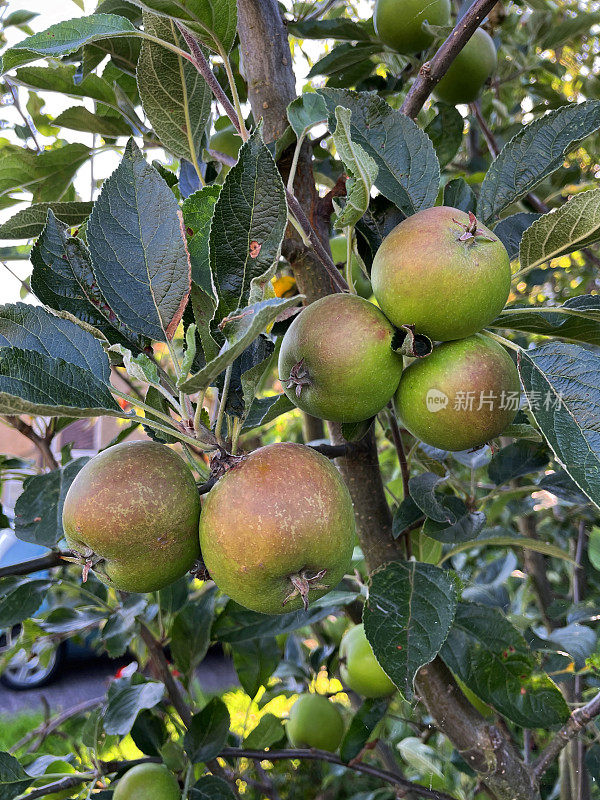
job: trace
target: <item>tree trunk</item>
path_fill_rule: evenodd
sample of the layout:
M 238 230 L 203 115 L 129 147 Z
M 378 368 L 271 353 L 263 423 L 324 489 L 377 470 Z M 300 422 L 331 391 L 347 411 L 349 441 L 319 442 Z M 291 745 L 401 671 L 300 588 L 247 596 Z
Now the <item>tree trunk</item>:
M 468 764 L 478 772 L 497 800 L 537 800 L 539 796 L 518 753 L 495 726 L 489 724 L 465 698 L 445 664 L 438 658 L 419 672 L 417 688 L 436 724 L 462 754 Z M 286 108 L 296 95 L 293 69 L 286 28 L 276 0 L 238 0 L 238 28 L 250 102 L 255 120 L 263 119 L 265 141 L 271 141 L 281 135 L 287 126 Z M 338 459 L 338 465 L 352 495 L 360 540 L 370 571 L 391 560 L 402 558 L 399 543 L 392 537 L 392 518 L 385 496 L 378 460 L 373 427 L 351 456 Z M 333 288 L 324 268 L 294 235 L 288 235 L 283 253 L 291 264 L 300 290 L 310 302 L 331 292 Z M 313 175 L 311 145 L 305 144 L 299 160 L 294 191 L 324 245 L 328 245 L 329 219 L 320 208 Z M 342 441 L 340 426 L 330 425 L 331 440 L 335 443 Z M 279 165 L 285 177 L 287 165 L 284 159 Z

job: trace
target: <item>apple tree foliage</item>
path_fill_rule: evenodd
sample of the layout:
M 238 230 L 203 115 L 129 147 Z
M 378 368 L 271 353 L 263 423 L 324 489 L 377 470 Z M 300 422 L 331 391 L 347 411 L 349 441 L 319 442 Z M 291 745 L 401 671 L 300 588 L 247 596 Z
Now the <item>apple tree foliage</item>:
M 318 786 L 341 798 L 484 798 L 600 797 L 600 749 L 593 723 L 600 664 L 597 637 L 600 555 L 600 300 L 598 289 L 600 226 L 600 85 L 597 77 L 600 12 L 593 3 L 537 0 L 487 4 L 485 25 L 498 48 L 499 66 L 477 102 L 457 108 L 430 99 L 409 115 L 402 101 L 451 30 L 439 27 L 429 52 L 401 57 L 378 41 L 364 3 L 252 0 L 102 0 L 93 13 L 65 20 L 33 34 L 35 14 L 3 6 L 3 102 L 17 111 L 11 138 L 0 139 L 0 208 L 20 207 L 0 227 L 3 259 L 29 259 L 32 267 L 21 302 L 0 307 L 0 414 L 40 450 L 42 467 L 26 478 L 20 461 L 2 456 L 1 478 L 25 478 L 15 511 L 16 536 L 48 548 L 42 579 L 26 566 L 0 570 L 0 627 L 20 632 L 0 664 L 34 650 L 40 659 L 65 638 L 91 634 L 99 649 L 134 663 L 110 683 L 106 697 L 0 754 L 0 800 L 70 789 L 74 796 L 107 800 L 128 763 L 114 754 L 137 747 L 135 758 L 161 760 L 178 776 L 183 798 L 315 798 Z M 401 219 L 441 202 L 476 214 L 507 246 L 515 272 L 509 304 L 489 329 L 508 343 L 517 360 L 524 395 L 518 418 L 502 438 L 475 452 L 449 453 L 429 448 L 397 428 L 387 409 L 366 425 L 327 429 L 299 416 L 274 379 L 277 345 L 299 306 L 340 287 L 327 239 L 343 229 L 367 274 L 381 240 Z M 211 584 L 187 577 L 153 595 L 120 595 L 67 563 L 60 515 L 67 490 L 85 460 L 53 445 L 72 420 L 102 415 L 119 419 L 119 442 L 139 431 L 180 450 L 194 469 L 201 492 L 212 481 L 207 453 L 252 450 L 262 442 L 328 439 L 353 492 L 359 535 L 354 576 L 304 611 L 271 617 L 244 610 Z M 337 755 L 286 748 L 284 721 L 291 697 L 314 686 L 338 695 L 346 709 L 346 733 Z M 387 701 L 343 695 L 333 619 L 346 617 L 363 625 L 376 657 L 399 691 Z M 241 690 L 210 698 L 200 690 L 194 671 L 217 643 L 232 658 Z M 210 149 L 210 138 L 225 109 L 243 130 L 238 160 Z M 118 166 L 89 196 L 75 182 L 104 150 L 118 154 Z M 73 761 L 77 774 L 43 774 L 57 752 Z M 259 37 L 251 17 L 257 10 L 271 35 Z M 70 105 L 55 116 L 52 92 Z M 285 53 L 274 71 L 268 55 L 279 48 Z

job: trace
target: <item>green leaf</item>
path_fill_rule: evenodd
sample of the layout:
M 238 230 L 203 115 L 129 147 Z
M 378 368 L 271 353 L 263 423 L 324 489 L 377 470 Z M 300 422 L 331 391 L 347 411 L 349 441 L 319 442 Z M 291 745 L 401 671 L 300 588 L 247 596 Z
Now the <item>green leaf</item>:
M 261 398 L 255 398 L 247 410 L 242 430 L 246 431 L 262 425 L 266 424 L 282 414 L 287 413 L 297 407 L 284 394 Z
M 525 126 L 506 144 L 487 172 L 480 190 L 477 215 L 485 224 L 498 217 L 503 210 L 527 193 L 533 190 L 538 183 L 562 166 L 566 155 L 574 149 L 580 142 L 600 128 L 600 100 L 563 106 Z
M 494 454 L 488 467 L 488 474 L 491 480 L 497 485 L 503 484 L 522 476 L 543 470 L 547 468 L 549 459 L 546 445 L 524 441 L 520 441 L 508 445 L 499 450 Z
M 457 606 L 457 592 L 453 575 L 432 565 L 414 562 L 394 562 L 373 573 L 367 602 L 363 614 L 365 632 L 378 662 L 407 699 L 413 697 L 413 681 L 418 670 L 433 660 L 440 650 L 449 632 Z
M 181 21 L 200 38 L 203 43 L 216 52 L 230 52 L 235 39 L 237 26 L 237 5 L 236 0 L 131 0 L 132 3 L 145 10 Z
M 464 119 L 454 105 L 438 102 L 436 106 L 437 113 L 424 130 L 432 141 L 440 164 L 442 168 L 449 164 L 456 155 L 462 143 L 464 124 Z
M 120 608 L 113 611 L 108 618 L 101 632 L 101 642 L 110 658 L 117 658 L 123 656 L 129 647 L 133 637 L 136 633 L 137 623 L 136 618 L 147 608 L 147 597 L 133 594 L 125 597 Z
M 85 221 L 93 209 L 93 203 L 87 202 L 74 201 L 70 202 L 38 203 L 32 205 L 20 211 L 0 226 L 0 239 L 30 239 L 40 234 L 45 226 L 49 209 L 51 209 L 57 219 L 69 226 L 75 226 Z
M 160 378 L 157 364 L 144 353 L 133 356 L 131 351 L 118 344 L 110 347 L 110 352 L 118 353 L 122 357 L 124 367 L 128 375 L 136 380 L 156 386 L 160 384 Z
M 209 298 L 213 298 L 212 278 L 210 268 L 209 239 L 211 223 L 221 187 L 211 185 L 193 193 L 184 201 L 182 210 L 188 238 L 188 246 L 192 268 L 192 280 Z
M 32 192 L 34 202 L 59 200 L 72 182 L 74 175 L 89 157 L 90 151 L 86 145 L 74 143 L 46 150 L 39 154 L 19 147 L 8 146 L 4 148 L 0 166 L 0 194 L 15 190 Z
M 588 543 L 588 557 L 592 565 L 595 569 L 600 571 L 600 528 L 594 526 L 590 532 Z
M 469 211 L 474 212 L 476 208 L 477 200 L 475 193 L 468 183 L 462 178 L 455 178 L 447 183 L 444 189 L 444 205 L 450 206 L 465 211 L 467 214 Z
M 110 379 L 110 366 L 108 357 L 99 340 L 89 332 L 70 320 L 54 315 L 42 307 L 21 303 L 0 306 L 0 348 L 11 347 L 38 352 L 53 358 L 59 358 L 64 361 L 90 371 L 101 381 L 108 384 Z
M 540 335 L 558 337 L 568 340 L 600 345 L 600 297 L 596 295 L 581 295 L 569 299 L 560 307 L 528 307 L 520 308 L 514 307 L 506 308 L 490 327 L 523 331 Z
M 355 225 L 366 212 L 369 206 L 371 189 L 376 179 L 378 172 L 378 168 L 375 162 L 358 143 L 354 142 L 351 137 L 351 111 L 340 106 L 335 109 L 335 115 L 337 122 L 333 137 L 337 152 L 344 165 L 349 177 L 346 183 L 346 204 L 341 214 L 337 218 L 335 224 L 337 228 L 342 228 Z
M 51 91 L 75 97 L 87 97 L 109 105 L 116 103 L 113 88 L 105 79 L 94 74 L 88 75 L 81 80 L 77 82 L 77 66 L 54 63 L 49 67 L 35 66 L 18 68 L 14 79 L 16 83 L 29 88 Z
M 264 749 L 275 745 L 283 740 L 285 736 L 285 731 L 280 719 L 267 712 L 260 720 L 257 726 L 247 735 L 241 746 L 246 749 Z
M 272 298 L 255 304 L 246 308 L 237 310 L 226 319 L 230 320 L 223 327 L 223 332 L 227 339 L 227 343 L 221 350 L 218 356 L 211 361 L 202 369 L 181 384 L 180 388 L 186 393 L 191 394 L 209 386 L 216 378 L 222 372 L 272 323 L 281 312 L 299 302 L 301 295 L 286 299 L 282 298 Z
M 228 737 L 230 721 L 229 713 L 221 698 L 215 697 L 206 705 L 204 709 L 194 716 L 184 738 L 184 746 L 187 753 L 194 764 L 209 761 L 217 756 L 225 745 Z
M 58 311 L 65 311 L 97 329 L 111 342 L 125 343 L 129 347 L 138 350 L 143 348 L 147 342 L 129 329 L 117 318 L 98 289 L 92 272 L 90 255 L 82 239 L 70 236 L 69 226 L 58 221 L 50 209 L 46 226 L 31 252 L 33 267 L 31 282 L 32 291 L 42 303 Z
M 262 299 L 263 289 L 274 272 L 280 253 L 280 249 L 287 222 L 287 206 L 282 179 L 270 153 L 263 141 L 260 126 L 241 147 L 237 164 L 230 169 L 216 204 L 210 231 L 210 264 L 218 301 L 215 319 L 218 323 L 234 311 Z
M 158 716 L 150 710 L 142 710 L 138 715 L 131 731 L 131 736 L 137 748 L 143 753 L 152 757 L 158 757 L 160 750 L 170 737 L 165 722 Z
M 281 656 L 280 650 L 275 637 L 264 637 L 237 643 L 233 646 L 233 663 L 241 685 L 248 697 L 255 698 L 262 685 L 266 687 L 269 679 L 279 663 Z
M 157 43 L 144 40 L 137 66 L 137 77 L 140 95 L 144 111 L 162 144 L 176 156 L 196 163 L 206 125 L 211 112 L 212 92 L 196 68 L 186 59 Z M 144 13 L 144 31 L 185 50 L 186 46 L 172 19 Z
M 34 780 L 24 770 L 16 758 L 8 753 L 0 751 L 0 800 L 11 800 L 24 792 Z
M 486 517 L 484 513 L 475 511 L 469 511 L 464 502 L 458 497 L 450 495 L 442 497 L 443 506 L 448 515 L 447 521 L 441 523 L 427 517 L 423 526 L 422 534 L 441 543 L 452 543 L 472 540 L 476 539 L 486 523 Z
M 520 244 L 524 233 L 536 220 L 540 218 L 541 214 L 535 213 L 520 212 L 504 218 L 494 227 L 494 233 L 502 242 L 506 248 L 510 259 L 513 260 L 519 255 Z
M 75 477 L 89 459 L 85 456 L 72 461 L 64 467 L 42 474 L 28 477 L 23 484 L 23 490 L 15 504 L 15 532 L 20 540 L 46 547 L 54 548 L 63 536 L 62 513 L 65 497 Z
M 305 92 L 290 103 L 287 108 L 287 116 L 291 126 L 296 135 L 298 140 L 302 139 L 312 127 L 327 120 L 328 113 L 322 95 L 312 92 Z
M 105 37 L 128 36 L 139 34 L 136 28 L 125 18 L 110 14 L 95 14 L 63 21 L 53 25 L 43 32 L 36 33 L 23 40 L 4 52 L 0 66 L 0 73 L 33 60 L 40 56 L 62 56 L 72 53 L 84 45 Z
M 304 610 L 275 615 L 266 615 L 248 610 L 232 601 L 228 602 L 226 608 L 218 617 L 213 627 L 212 633 L 213 639 L 234 644 L 258 638 L 268 637 L 291 632 L 307 625 L 311 625 L 333 613 L 333 609 L 349 604 L 357 597 L 354 593 L 347 593 L 331 592 L 321 598 L 312 602 L 308 611 Z
M 598 421 L 600 417 L 600 356 L 575 345 L 553 342 L 527 352 L 519 351 L 518 367 L 526 394 L 529 400 L 531 413 L 557 458 L 574 481 L 596 506 L 600 506 L 600 442 L 598 436 Z M 538 398 L 542 398 L 542 402 L 533 402 Z
M 10 628 L 35 614 L 44 601 L 51 582 L 45 579 L 34 580 L 28 579 L 15 583 L 10 579 L 6 581 L 0 581 L 0 625 L 2 629 Z
M 64 111 L 54 119 L 54 124 L 59 127 L 85 132 L 95 133 L 105 138 L 115 138 L 119 136 L 132 135 L 132 126 L 120 117 L 97 114 L 91 112 L 83 106 L 74 106 Z
M 440 476 L 431 472 L 427 472 L 409 479 L 409 484 L 410 496 L 421 510 L 428 517 L 438 522 L 450 522 L 453 516 L 445 505 L 443 496 L 436 494 L 436 489 L 447 480 L 447 475 Z
M 379 191 L 388 198 L 408 216 L 434 204 L 438 191 L 440 174 L 439 165 L 431 140 L 413 121 L 399 111 L 395 111 L 382 99 L 373 93 L 355 92 L 349 90 L 325 88 L 319 90 L 325 101 L 329 114 L 329 129 L 334 130 L 336 125 L 335 108 L 340 105 L 352 112 L 350 133 L 353 141 L 361 145 L 378 166 L 378 175 L 375 184 Z
M 190 793 L 190 800 L 235 800 L 235 796 L 232 790 L 224 780 L 218 777 L 210 775 L 205 775 L 195 784 Z
M 520 246 L 520 261 L 521 269 L 533 269 L 551 260 L 588 246 L 600 240 L 600 189 L 583 192 L 573 197 L 564 205 L 550 213 L 543 215 L 524 231 Z
M 216 595 L 216 589 L 206 590 L 199 598 L 187 603 L 177 614 L 172 624 L 170 645 L 174 662 L 184 675 L 192 674 L 197 665 L 202 662 L 208 650 L 213 619 Z
M 348 762 L 357 757 L 371 737 L 376 727 L 385 715 L 389 704 L 388 699 L 366 699 L 352 718 L 352 719 L 340 746 L 340 757 L 344 762 Z
M 452 671 L 482 700 L 492 706 L 501 714 L 517 725 L 527 728 L 546 728 L 564 722 L 569 714 L 569 709 L 559 689 L 547 675 L 538 671 L 536 663 L 523 637 L 508 621 L 498 609 L 471 603 L 459 603 L 453 625 L 441 652 L 441 656 Z
M 362 23 L 358 23 L 346 17 L 338 17 L 329 19 L 308 19 L 300 21 L 293 21 L 288 24 L 288 30 L 294 35 L 302 39 L 330 39 L 354 41 L 361 41 L 370 39 L 369 25 Z
M 181 319 L 190 291 L 191 269 L 183 234 L 179 208 L 172 192 L 153 167 L 148 165 L 135 142 L 131 138 L 118 168 L 105 182 L 88 223 L 87 234 L 94 275 L 100 291 L 115 314 L 134 332 L 164 342 L 172 339 Z
M 398 538 L 409 526 L 423 518 L 424 514 L 423 512 L 410 496 L 407 497 L 399 504 L 394 513 L 392 530 L 394 538 Z
M 335 46 L 312 66 L 306 77 L 310 79 L 320 75 L 334 77 L 344 75 L 358 65 L 362 65 L 366 61 L 383 50 L 380 44 L 369 42 L 359 42 L 354 44 L 346 43 Z
M 62 415 L 76 417 L 91 417 L 102 415 L 122 416 L 121 410 L 111 394 L 107 384 L 94 376 L 90 371 L 56 358 L 19 348 L 0 348 L 0 414 Z
M 509 531 L 498 526 L 482 532 L 477 539 L 456 544 L 438 561 L 438 566 L 461 552 L 477 547 L 504 547 L 521 548 L 557 558 L 571 563 L 575 563 L 568 554 L 553 544 L 540 540 L 516 535 Z
M 103 727 L 106 733 L 124 736 L 131 730 L 138 714 L 141 710 L 152 708 L 160 702 L 164 694 L 164 686 L 161 682 L 148 681 L 130 686 L 129 679 L 118 679 L 111 683 L 108 690 L 107 703 L 104 715 Z

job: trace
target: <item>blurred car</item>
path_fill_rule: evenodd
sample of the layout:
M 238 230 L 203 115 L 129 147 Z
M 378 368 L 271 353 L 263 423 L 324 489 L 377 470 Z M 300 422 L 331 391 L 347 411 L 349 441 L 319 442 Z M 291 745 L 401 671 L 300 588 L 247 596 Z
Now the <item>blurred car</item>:
M 94 635 L 84 637 L 78 636 L 53 646 L 48 657 L 47 643 L 44 647 L 44 659 L 40 659 L 41 647 L 36 651 L 35 644 L 30 654 L 22 650 L 15 655 L 0 675 L 0 683 L 9 688 L 17 691 L 37 688 L 47 684 L 57 677 L 66 658 L 71 657 L 85 660 L 98 658 L 94 645 Z M 47 548 L 19 540 L 11 529 L 0 529 L 0 568 L 39 558 L 49 552 Z M 21 626 L 17 624 L 8 629 L 0 629 L 0 653 L 13 646 L 21 631 Z M 48 576 L 48 570 L 31 573 L 31 577 L 42 578 Z

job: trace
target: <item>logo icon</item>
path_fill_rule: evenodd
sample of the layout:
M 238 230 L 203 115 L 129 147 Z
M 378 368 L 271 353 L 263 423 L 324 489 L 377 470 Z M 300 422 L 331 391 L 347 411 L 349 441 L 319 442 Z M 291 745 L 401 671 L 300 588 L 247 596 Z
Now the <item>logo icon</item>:
M 444 392 L 437 389 L 429 389 L 426 395 L 426 405 L 429 412 L 435 413 L 445 409 L 448 404 L 449 398 Z

